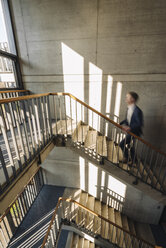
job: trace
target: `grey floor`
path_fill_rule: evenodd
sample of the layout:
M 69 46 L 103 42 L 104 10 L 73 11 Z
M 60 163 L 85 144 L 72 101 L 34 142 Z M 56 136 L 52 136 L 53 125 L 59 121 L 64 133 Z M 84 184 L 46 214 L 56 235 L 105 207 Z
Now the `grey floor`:
M 58 200 L 58 198 L 62 196 L 65 188 L 63 187 L 52 186 L 48 185 L 44 185 L 39 195 L 32 206 L 24 220 L 18 229 L 15 235 L 9 245 L 10 248 L 28 248 L 32 247 L 36 248 L 41 247 L 42 242 L 46 232 L 48 228 L 49 223 Z

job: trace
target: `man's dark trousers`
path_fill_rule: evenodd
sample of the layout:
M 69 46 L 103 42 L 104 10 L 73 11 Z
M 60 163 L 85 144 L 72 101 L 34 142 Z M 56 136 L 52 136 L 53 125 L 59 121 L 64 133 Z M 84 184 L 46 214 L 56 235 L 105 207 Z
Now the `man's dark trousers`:
M 131 142 L 131 137 L 133 141 L 133 142 L 132 146 L 130 150 L 130 153 L 132 161 L 134 160 L 135 150 L 135 140 L 134 136 L 133 139 L 130 134 L 127 134 L 125 139 L 124 139 L 120 142 L 120 146 L 123 152 L 126 159 L 128 159 L 128 147 L 127 149 L 126 145 L 128 146 L 132 145 L 130 144 Z

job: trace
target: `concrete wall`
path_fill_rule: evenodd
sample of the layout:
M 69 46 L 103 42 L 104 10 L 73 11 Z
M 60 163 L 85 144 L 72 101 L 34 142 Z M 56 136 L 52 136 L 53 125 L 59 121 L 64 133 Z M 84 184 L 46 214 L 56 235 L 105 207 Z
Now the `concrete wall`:
M 117 81 L 122 82 L 122 95 L 119 94 L 120 100 L 120 117 L 123 118 L 126 107 L 124 103 L 125 95 L 127 91 L 132 90 L 136 91 L 140 96 L 139 106 L 143 109 L 145 119 L 144 138 L 163 150 L 165 146 L 166 132 L 164 128 L 166 124 L 166 55 L 166 0 L 160 0 L 95 0 L 91 1 L 87 0 L 10 0 L 11 9 L 20 59 L 24 84 L 26 88 L 34 92 L 63 91 L 69 91 L 101 111 L 105 114 L 106 97 L 108 77 L 111 74 L 113 81 L 113 87 L 109 87 L 109 91 L 112 96 L 111 101 L 111 112 L 114 113 L 115 103 L 119 101 L 116 97 Z M 102 96 L 101 107 L 95 104 L 97 98 L 99 101 Z M 93 94 L 93 87 L 98 90 Z M 91 97 L 92 101 L 89 101 L 89 92 Z
M 85 191 L 104 202 L 108 204 L 111 203 L 114 193 L 120 194 L 116 199 L 120 196 L 124 198 L 119 201 L 115 200 L 116 204 L 114 206 L 115 208 L 123 204 L 121 211 L 137 221 L 154 224 L 157 224 L 159 220 L 162 213 L 164 204 L 162 204 L 160 200 L 156 200 L 137 188 L 141 184 L 140 181 L 137 187 L 134 187 L 131 182 L 130 184 L 131 178 L 125 171 L 124 180 L 121 179 L 120 176 L 121 171 L 117 168 L 119 172 L 119 177 L 115 176 L 115 169 L 112 169 L 111 173 L 105 170 L 104 166 L 100 166 L 87 160 L 80 156 L 75 152 L 68 148 L 64 147 L 55 147 L 51 152 L 43 164 L 41 165 L 43 169 L 44 173 L 45 183 L 47 184 L 70 187 L 76 188 L 80 188 Z M 152 191 L 155 193 L 154 190 L 149 189 Z

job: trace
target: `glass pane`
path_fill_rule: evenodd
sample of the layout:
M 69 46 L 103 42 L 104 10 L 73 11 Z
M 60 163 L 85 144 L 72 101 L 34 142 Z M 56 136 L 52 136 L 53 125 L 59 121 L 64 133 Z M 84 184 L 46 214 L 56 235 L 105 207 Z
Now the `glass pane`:
M 14 72 L 14 65 L 13 61 L 7 58 L 0 56 L 0 88 L 12 88 L 16 87 L 16 84 Z
M 3 12 L 1 0 L 0 1 L 0 49 L 5 51 L 9 52 L 9 45 L 7 35 L 5 23 L 4 16 L 4 12 Z
M 12 28 L 11 23 L 10 15 L 8 5 L 8 1 L 4 0 L 0 0 L 0 49 L 13 54 L 16 54 L 16 52 L 14 40 Z

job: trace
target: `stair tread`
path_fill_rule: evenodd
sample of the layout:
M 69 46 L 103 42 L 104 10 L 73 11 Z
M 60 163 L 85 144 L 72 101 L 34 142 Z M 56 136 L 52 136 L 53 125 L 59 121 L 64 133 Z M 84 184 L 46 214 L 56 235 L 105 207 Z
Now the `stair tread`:
M 73 239 L 73 232 L 70 231 L 68 234 L 68 235 L 66 243 L 65 248 L 67 248 L 71 247 Z
M 77 126 L 74 130 L 72 134 L 72 140 L 76 142 L 76 141 L 79 142 L 84 142 L 86 138 L 89 128 L 89 125 L 87 125 L 81 122 L 79 122 Z
M 89 240 L 84 239 L 84 248 L 89 248 Z
M 78 248 L 83 248 L 84 246 L 84 238 L 80 237 L 79 236 Z
M 115 145 L 113 141 L 107 141 L 107 156 L 108 160 L 114 163 L 118 163 L 117 151 Z
M 90 241 L 89 248 L 95 248 L 95 244 L 91 242 Z
M 95 130 L 88 130 L 85 140 L 85 147 L 92 149 L 96 149 L 96 143 L 97 135 L 97 131 Z
M 127 248 L 125 242 L 124 238 L 124 234 L 123 231 L 122 231 L 119 229 L 117 229 L 117 243 L 120 247 Z M 115 218 L 116 224 L 120 226 L 120 227 L 124 227 L 122 225 L 121 213 L 120 212 L 115 210 Z
M 98 134 L 97 139 L 97 147 L 96 151 L 99 155 L 103 156 L 107 156 L 107 147 L 106 136 L 99 136 Z
M 88 194 L 88 193 L 82 191 L 80 197 L 80 202 L 79 200 L 80 204 L 81 204 L 85 206 L 87 206 Z
M 101 219 L 97 217 L 94 217 L 94 232 L 98 234 L 102 233 L 101 232 Z M 94 210 L 97 214 L 101 215 L 101 202 L 97 199 L 95 199 L 95 203 Z
M 116 244 L 117 242 L 116 232 L 116 228 L 114 227 L 112 226 L 114 225 L 110 225 L 110 234 L 111 232 L 110 240 L 111 242 Z M 115 215 L 114 208 L 110 207 L 108 209 L 108 218 L 111 222 L 115 223 Z
M 87 212 L 86 217 L 85 224 L 88 229 L 93 231 L 93 222 L 94 216 L 91 214 Z M 87 208 L 88 208 L 93 211 L 94 211 L 95 199 L 93 196 L 89 195 L 88 194 L 87 204 Z
M 78 246 L 79 239 L 79 235 L 75 234 L 73 236 L 73 240 L 71 248 L 77 248 Z
M 76 129 L 76 123 L 73 119 L 72 122 L 72 127 L 71 124 L 71 119 L 67 119 L 69 120 L 60 120 L 55 123 L 52 124 L 53 133 L 56 134 L 67 134 L 71 135 L 72 133 L 72 129 L 73 131 L 75 127 Z M 67 129 L 66 127 L 67 125 Z
M 134 235 L 136 235 L 136 233 L 134 221 L 129 218 L 128 219 L 128 223 L 130 232 Z
M 78 213 L 76 217 L 76 220 L 77 224 L 81 224 L 79 223 L 84 224 L 85 224 L 85 217 L 83 220 L 83 211 L 79 206 L 77 210 L 78 212 L 76 213 Z M 87 206 L 88 194 L 88 193 L 82 191 L 80 195 L 80 198 L 79 203 L 86 207 Z
M 106 221 L 102 220 L 101 221 L 101 233 L 102 237 L 106 239 L 108 238 L 109 226 L 109 225 Z M 106 204 L 102 204 L 101 208 L 102 214 L 102 216 L 106 218 L 107 220 L 108 218 L 108 206 Z
M 125 230 L 130 232 L 128 220 L 127 216 L 122 214 L 121 216 L 122 220 L 122 225 Z M 129 247 L 134 248 L 132 242 L 132 240 L 129 234 L 125 233 L 124 232 L 125 242 L 127 247 Z
M 136 232 L 137 236 L 154 245 L 155 245 L 155 241 L 153 235 L 149 224 L 136 222 L 135 225 Z

